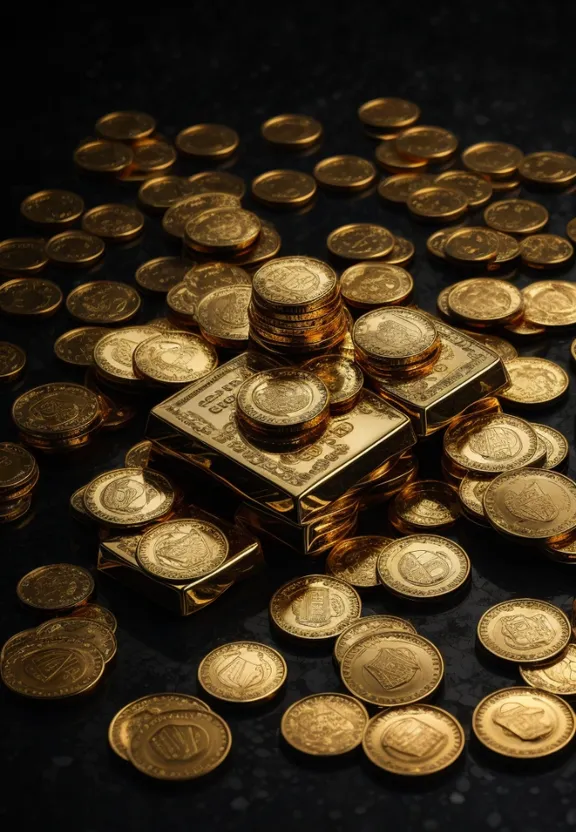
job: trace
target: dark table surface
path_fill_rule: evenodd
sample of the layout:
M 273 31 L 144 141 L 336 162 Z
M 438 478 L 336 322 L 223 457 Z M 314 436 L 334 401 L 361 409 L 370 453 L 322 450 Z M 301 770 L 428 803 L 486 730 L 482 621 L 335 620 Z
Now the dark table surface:
M 106 201 L 135 202 L 135 187 L 85 181 L 73 168 L 72 151 L 78 140 L 91 134 L 96 117 L 115 108 L 143 109 L 156 115 L 161 132 L 171 137 L 185 125 L 203 121 L 223 122 L 238 129 L 243 143 L 233 171 L 247 179 L 278 165 L 310 171 L 319 158 L 343 151 L 371 157 L 375 146 L 362 133 L 354 111 L 361 102 L 379 95 L 402 95 L 421 104 L 424 122 L 453 128 L 464 146 L 478 140 L 503 139 L 529 151 L 551 148 L 575 153 L 573 14 L 566 4 L 541 6 L 537 15 L 527 3 L 494 3 L 489 10 L 470 5 L 351 4 L 345 11 L 293 6 L 290 18 L 271 7 L 266 14 L 239 4 L 191 4 L 185 10 L 167 5 L 145 15 L 139 8 L 103 18 L 101 7 L 89 4 L 59 16 L 34 17 L 16 9 L 3 22 L 2 237 L 26 233 L 17 209 L 23 196 L 41 187 L 64 186 L 83 194 L 88 207 Z M 279 645 L 289 665 L 287 690 L 265 709 L 224 713 L 233 731 L 233 748 L 227 763 L 209 779 L 180 785 L 149 781 L 113 755 L 107 745 L 107 727 L 116 710 L 132 699 L 156 691 L 197 692 L 196 671 L 200 658 L 216 645 L 243 637 L 275 644 L 267 619 L 270 593 L 290 575 L 321 569 L 322 565 L 296 560 L 234 588 L 211 607 L 185 621 L 173 618 L 120 587 L 100 579 L 97 597 L 117 615 L 119 650 L 114 670 L 91 698 L 57 707 L 0 694 L 2 756 L 6 763 L 0 821 L 64 830 L 168 829 L 283 830 L 321 825 L 332 830 L 500 830 L 569 830 L 576 826 L 574 753 L 529 770 L 485 758 L 469 738 L 472 709 L 486 693 L 519 682 L 515 666 L 493 668 L 475 650 L 475 624 L 486 607 L 515 595 L 549 599 L 568 612 L 575 590 L 573 572 L 462 521 L 453 535 L 470 554 L 473 566 L 470 590 L 450 608 L 436 611 L 390 601 L 384 591 L 365 597 L 364 613 L 399 612 L 440 647 L 446 663 L 445 682 L 437 703 L 457 715 L 466 729 L 467 747 L 462 761 L 440 779 L 400 783 L 380 776 L 360 755 L 322 767 L 291 759 L 277 741 L 280 718 L 288 704 L 309 693 L 340 689 L 329 649 L 309 655 L 305 647 Z M 0 639 L 34 624 L 33 614 L 16 603 L 15 583 L 30 568 L 57 560 L 95 566 L 94 539 L 78 533 L 67 509 L 70 494 L 97 473 L 122 464 L 124 452 L 144 435 L 145 409 L 135 422 L 120 432 L 100 437 L 93 452 L 82 458 L 41 459 L 41 480 L 33 512 L 24 528 L 1 528 Z M 330 230 L 349 221 L 377 221 L 415 242 L 418 252 L 412 269 L 418 304 L 432 312 L 438 292 L 455 278 L 425 258 L 425 238 L 430 231 L 381 203 L 376 194 L 346 200 L 321 193 L 312 211 L 301 216 L 256 210 L 278 225 L 284 252 L 326 257 L 325 239 Z M 26 347 L 29 367 L 19 386 L 2 391 L 0 400 L 1 440 L 15 439 L 8 408 L 17 394 L 45 381 L 82 379 L 53 356 L 54 337 L 74 325 L 62 308 L 55 317 L 30 327 L 1 321 L 1 337 Z M 323 122 L 326 138 L 314 156 L 296 157 L 267 148 L 258 131 L 262 120 L 280 112 L 307 112 Z M 147 219 L 143 240 L 127 251 L 110 247 L 95 276 L 133 282 L 136 265 L 170 250 L 155 219 Z M 521 354 L 546 356 L 568 368 L 569 333 L 521 344 Z M 551 211 L 550 230 L 561 233 L 576 210 L 574 194 L 537 196 Z M 575 402 L 572 396 L 564 404 L 534 417 L 562 430 L 573 443 Z M 161 314 L 162 302 L 146 299 L 139 321 Z M 382 513 L 365 515 L 361 530 L 383 530 Z M 56 272 L 54 277 L 66 291 L 86 276 Z M 434 451 L 423 459 L 424 471 L 433 473 Z M 521 274 L 516 284 L 522 287 L 534 278 Z

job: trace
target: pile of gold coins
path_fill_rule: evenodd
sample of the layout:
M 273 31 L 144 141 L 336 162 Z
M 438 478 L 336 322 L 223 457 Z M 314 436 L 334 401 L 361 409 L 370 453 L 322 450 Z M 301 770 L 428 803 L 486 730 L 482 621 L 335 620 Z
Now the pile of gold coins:
M 25 516 L 31 508 L 34 490 L 39 480 L 39 467 L 33 455 L 26 449 L 20 445 L 4 441 L 0 446 L 0 523 L 15 521 Z

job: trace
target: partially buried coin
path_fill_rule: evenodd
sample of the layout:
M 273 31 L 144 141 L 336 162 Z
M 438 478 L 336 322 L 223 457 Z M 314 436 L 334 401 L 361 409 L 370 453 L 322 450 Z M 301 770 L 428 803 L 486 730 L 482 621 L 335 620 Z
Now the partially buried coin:
M 251 188 L 254 197 L 263 203 L 271 207 L 284 208 L 300 208 L 311 202 L 315 195 L 317 188 L 315 179 L 307 173 L 290 170 L 272 170 L 259 175 L 253 180 Z
M 80 268 L 86 268 L 95 264 L 104 255 L 105 245 L 102 239 L 94 234 L 77 230 L 69 230 L 53 236 L 46 244 L 46 253 L 50 261 L 59 265 Z
M 506 363 L 506 368 L 510 377 L 510 386 L 498 395 L 502 401 L 517 407 L 542 407 L 550 405 L 558 401 L 566 394 L 569 384 L 569 377 L 562 367 L 548 359 L 533 357 L 519 357 Z
M 22 375 L 24 371 L 26 363 L 26 354 L 24 350 L 18 346 L 9 342 L 4 341 L 0 341 L 0 383 L 12 383 L 18 380 Z
M 197 308 L 196 315 L 201 332 L 207 340 L 216 345 L 238 350 L 243 348 L 248 338 L 249 331 L 248 308 L 252 291 L 250 286 L 235 285 L 221 287 L 210 292 L 202 298 Z
M 397 540 L 391 541 L 380 554 L 377 563 L 377 570 L 380 581 L 390 590 L 396 594 L 416 600 L 425 600 L 442 597 L 461 588 L 470 576 L 470 561 L 464 550 L 450 539 L 430 534 L 414 534 Z
M 375 181 L 376 171 L 372 163 L 367 160 L 357 156 L 347 155 L 340 155 L 327 158 L 317 163 L 314 169 L 314 176 L 320 185 L 329 189 L 344 191 L 357 191 L 368 187 Z
M 379 557 L 385 547 L 392 542 L 390 538 L 381 536 L 360 536 L 341 541 L 331 550 L 326 561 L 326 571 L 360 589 L 375 587 L 379 585 L 379 581 L 376 566 Z
M 10 238 L 0 242 L 0 273 L 10 276 L 28 275 L 37 274 L 46 266 L 48 260 L 45 250 L 45 240 L 32 238 Z
M 214 649 L 203 658 L 198 669 L 198 679 L 201 686 L 209 695 L 226 702 L 241 703 L 253 703 L 266 701 L 274 697 L 284 685 L 287 675 L 286 663 L 280 653 L 267 645 L 252 641 L 239 641 L 222 645 Z
M 17 278 L 3 283 L 0 287 L 0 311 L 9 316 L 40 318 L 48 317 L 56 313 L 63 300 L 63 296 L 59 287 L 51 281 L 38 278 Z
M 300 150 L 311 147 L 319 141 L 322 135 L 322 126 L 317 120 L 310 116 L 298 114 L 284 114 L 270 118 L 261 125 L 261 133 L 265 139 L 276 146 L 292 150 Z
M 318 376 L 328 389 L 330 398 L 330 409 L 332 413 L 342 413 L 347 412 L 355 406 L 363 388 L 364 376 L 362 371 L 357 363 L 341 355 L 326 355 L 308 360 L 302 368 Z
M 75 618 L 80 618 L 90 620 L 103 625 L 108 628 L 111 632 L 115 633 L 117 629 L 117 622 L 115 617 L 111 611 L 99 604 L 88 603 L 74 609 L 69 615 Z
M 218 358 L 215 349 L 198 335 L 186 332 L 162 333 L 142 342 L 136 348 L 133 354 L 133 363 L 137 374 L 154 383 L 179 386 L 190 383 L 206 376 L 217 366 Z
M 87 601 L 94 592 L 94 580 L 88 571 L 81 567 L 72 564 L 62 563 L 39 567 L 23 576 L 18 583 L 16 591 L 20 601 L 28 606 L 38 609 L 56 612 L 62 612 L 71 610 Z
M 318 757 L 333 756 L 348 753 L 359 746 L 368 720 L 368 714 L 364 706 L 356 699 L 348 695 L 337 693 L 322 693 L 309 696 L 295 702 L 283 714 L 280 730 L 283 738 L 289 745 L 303 753 Z
M 235 130 L 224 125 L 216 124 L 198 124 L 181 130 L 176 137 L 175 142 L 179 151 L 185 155 L 213 159 L 222 159 L 231 156 L 239 146 L 239 137 Z
M 111 329 L 104 327 L 81 327 L 64 333 L 59 337 L 54 344 L 54 350 L 57 357 L 66 363 L 76 366 L 92 366 L 94 363 L 94 349 L 99 340 L 105 335 L 109 333 Z
M 228 540 L 222 531 L 209 521 L 182 518 L 162 523 L 147 531 L 139 541 L 136 556 L 139 564 L 147 572 L 160 579 L 180 583 L 186 583 L 215 570 L 226 560 L 229 549 Z
M 91 481 L 86 488 L 84 499 L 86 509 L 93 518 L 102 524 L 120 528 L 137 527 L 159 519 L 170 513 L 175 499 L 175 493 L 169 481 L 162 475 L 149 469 L 131 468 L 120 468 L 103 473 Z
M 51 619 L 41 624 L 36 631 L 37 637 L 50 639 L 62 637 L 77 639 L 83 642 L 89 643 L 96 647 L 102 654 L 106 663 L 110 662 L 116 654 L 117 648 L 116 638 L 110 629 L 94 620 L 68 617 L 64 618 Z
M 167 293 L 173 286 L 182 281 L 190 270 L 191 265 L 178 257 L 168 256 L 163 256 L 148 261 L 139 266 L 136 272 L 135 279 L 139 286 L 146 291 L 157 293 Z
M 109 242 L 126 242 L 135 238 L 141 233 L 144 227 L 144 216 L 139 210 L 133 207 L 119 203 L 110 203 L 97 206 L 87 211 L 82 217 L 82 227 L 84 231 L 96 235 Z
M 331 232 L 327 239 L 327 245 L 330 252 L 338 257 L 355 260 L 377 259 L 386 256 L 393 250 L 394 238 L 391 232 L 382 226 L 369 223 L 355 223 L 339 227 Z
M 460 515 L 460 505 L 455 491 L 449 484 L 436 480 L 419 480 L 408 485 L 399 492 L 389 507 L 389 519 L 393 526 L 402 533 L 407 534 L 415 532 L 439 530 L 448 528 L 454 524 Z
M 376 632 L 387 631 L 399 631 L 412 633 L 416 633 L 414 626 L 407 620 L 391 615 L 370 615 L 358 619 L 347 627 L 340 635 L 337 639 L 334 648 L 334 657 L 337 662 L 340 663 L 347 650 L 355 643 L 366 635 Z
M 70 191 L 55 189 L 50 189 L 34 193 L 25 198 L 21 204 L 20 209 L 24 217 L 31 222 L 38 225 L 63 227 L 73 223 L 81 216 L 84 210 L 84 202 L 81 197 Z
M 478 623 L 478 637 L 484 648 L 500 658 L 523 664 L 546 661 L 561 653 L 566 648 L 571 636 L 570 623 L 566 615 L 557 607 L 547 602 L 533 599 L 517 598 L 497 604 L 485 612 Z
M 524 681 L 530 686 L 561 696 L 572 697 L 576 696 L 576 644 L 569 644 L 564 652 L 545 664 L 529 665 L 520 665 L 519 670 Z
M 141 297 L 135 289 L 123 283 L 105 280 L 85 283 L 72 290 L 66 298 L 66 306 L 69 312 L 74 318 L 90 324 L 117 324 L 126 322 L 136 315 L 141 305 Z
M 275 592 L 270 603 L 270 612 L 271 618 L 276 627 L 285 634 L 301 639 L 315 641 L 333 638 L 338 635 L 361 614 L 361 601 L 357 592 L 345 581 L 327 575 L 309 575 L 290 581 Z

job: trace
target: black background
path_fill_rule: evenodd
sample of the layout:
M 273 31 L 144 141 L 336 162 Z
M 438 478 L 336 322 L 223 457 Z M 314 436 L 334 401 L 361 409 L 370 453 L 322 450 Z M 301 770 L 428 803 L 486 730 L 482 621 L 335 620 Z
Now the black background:
M 2 71 L 2 237 L 26 233 L 17 208 L 23 196 L 41 187 L 64 186 L 83 194 L 88 207 L 107 201 L 135 201 L 135 187 L 87 182 L 74 171 L 71 154 L 79 139 L 91 135 L 96 117 L 115 108 L 143 109 L 157 116 L 160 131 L 170 137 L 187 124 L 215 120 L 237 128 L 243 143 L 234 171 L 246 179 L 278 165 L 310 171 L 318 158 L 344 151 L 372 157 L 374 146 L 361 132 L 355 110 L 364 100 L 381 95 L 402 95 L 422 105 L 422 122 L 453 128 L 464 146 L 478 140 L 507 139 L 528 152 L 545 148 L 575 152 L 574 14 L 567 3 L 529 4 L 353 4 L 342 10 L 312 4 L 282 8 L 219 3 L 181 7 L 162 4 L 149 13 L 139 6 L 121 10 L 86 4 L 58 14 L 15 10 L 3 18 L 0 52 Z M 291 574 L 321 570 L 321 565 L 293 561 L 234 589 L 198 616 L 179 621 L 102 579 L 98 597 L 119 617 L 119 654 L 110 676 L 90 699 L 59 706 L 16 699 L 1 691 L 0 708 L 5 772 L 0 822 L 99 832 L 118 829 L 284 829 L 319 827 L 335 830 L 514 830 L 571 829 L 576 826 L 575 759 L 569 755 L 528 770 L 486 757 L 469 741 L 463 761 L 441 779 L 407 784 L 382 777 L 359 755 L 324 768 L 293 760 L 277 742 L 280 717 L 287 704 L 308 693 L 339 689 L 329 649 L 318 653 L 279 644 L 290 666 L 287 691 L 265 710 L 227 713 L 235 742 L 228 762 L 212 777 L 196 783 L 166 785 L 145 779 L 113 755 L 106 742 L 107 725 L 117 709 L 134 698 L 162 690 L 197 691 L 196 670 L 200 658 L 215 645 L 246 636 L 274 644 L 266 614 L 271 591 Z M 440 647 L 446 663 L 446 679 L 437 702 L 460 718 L 469 738 L 471 713 L 478 700 L 488 692 L 519 681 L 515 667 L 493 667 L 475 652 L 475 625 L 484 608 L 515 595 L 550 599 L 569 612 L 575 586 L 571 571 L 461 521 L 455 535 L 473 561 L 472 588 L 449 610 L 436 611 L 390 601 L 383 590 L 364 599 L 364 612 L 401 612 Z M 41 460 L 41 481 L 33 513 L 23 528 L 2 528 L 1 639 L 35 623 L 31 612 L 18 607 L 14 589 L 19 576 L 37 565 L 67 560 L 93 567 L 97 548 L 90 536 L 79 534 L 68 514 L 68 496 L 97 472 L 121 465 L 125 450 L 144 435 L 145 409 L 125 431 L 100 437 L 93 452 L 79 458 Z M 412 268 L 418 304 L 432 311 L 438 291 L 456 278 L 425 259 L 425 240 L 429 231 L 380 203 L 376 194 L 352 200 L 320 195 L 312 211 L 300 216 L 258 213 L 275 221 L 283 239 L 283 252 L 326 256 L 325 239 L 330 230 L 349 221 L 376 220 L 416 242 L 417 257 Z M 55 317 L 30 328 L 1 321 L 2 337 L 27 347 L 29 366 L 22 383 L 1 393 L 1 439 L 15 439 L 8 408 L 17 394 L 45 381 L 83 378 L 52 356 L 54 337 L 74 325 L 62 309 Z M 326 137 L 320 150 L 308 158 L 272 151 L 258 135 L 261 121 L 280 112 L 307 112 L 323 122 Z M 141 243 L 127 250 L 110 248 L 96 276 L 132 282 L 136 265 L 171 250 L 156 221 L 149 219 Z M 521 344 L 521 353 L 547 356 L 568 367 L 569 334 Z M 561 233 L 576 210 L 573 194 L 546 194 L 538 198 L 551 209 L 550 230 Z M 574 442 L 573 399 L 534 418 L 558 427 Z M 381 512 L 363 519 L 363 530 L 384 531 Z M 161 302 L 147 300 L 138 321 L 161 314 Z M 52 274 L 65 291 L 78 283 L 76 274 Z M 422 461 L 429 472 L 434 444 Z M 522 275 L 519 287 L 535 278 Z

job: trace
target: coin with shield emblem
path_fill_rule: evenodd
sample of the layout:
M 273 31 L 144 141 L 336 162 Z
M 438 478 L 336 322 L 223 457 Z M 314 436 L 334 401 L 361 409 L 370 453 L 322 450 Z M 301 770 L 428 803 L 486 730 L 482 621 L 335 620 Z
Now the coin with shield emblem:
M 315 641 L 335 637 L 361 615 L 361 601 L 357 592 L 346 582 L 337 578 L 325 575 L 307 575 L 291 581 L 279 588 L 273 596 L 270 603 L 270 616 L 275 626 L 285 634 L 293 637 Z
M 281 733 L 284 740 L 293 748 L 303 753 L 318 757 L 336 756 L 351 751 L 361 743 L 364 730 L 368 720 L 368 714 L 362 703 L 350 696 L 338 693 L 322 693 L 308 696 L 293 703 L 284 713 L 281 723 Z
M 229 549 L 228 539 L 222 531 L 210 522 L 194 519 L 179 519 L 160 524 L 147 531 L 139 542 L 136 557 L 141 567 L 147 572 L 160 579 L 178 582 L 187 582 L 211 572 L 219 567 L 226 559 Z
M 416 600 L 424 600 L 444 596 L 459 589 L 468 580 L 470 573 L 470 561 L 464 550 L 458 545 L 447 538 L 431 534 L 414 534 L 390 542 L 380 554 L 377 563 L 378 574 L 381 581 L 391 592 Z
M 500 658 L 525 664 L 546 661 L 561 653 L 568 644 L 571 636 L 570 622 L 562 610 L 547 602 L 534 599 L 518 598 L 496 604 L 484 613 L 478 624 L 478 637 L 484 648 Z
M 266 701 L 277 694 L 286 680 L 287 668 L 284 659 L 276 650 L 262 643 L 247 641 L 241 641 L 221 645 L 210 652 L 201 662 L 198 671 L 198 680 L 203 689 L 212 696 L 223 701 L 239 703 L 250 703 Z

